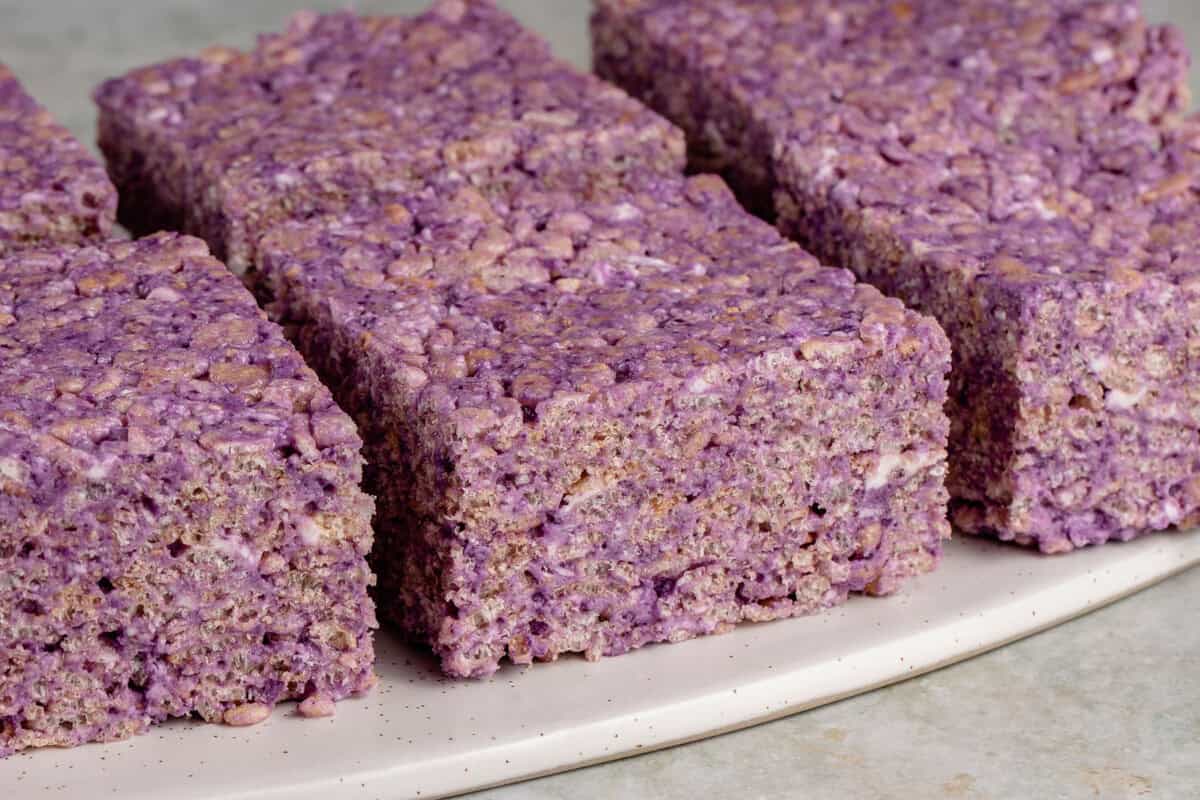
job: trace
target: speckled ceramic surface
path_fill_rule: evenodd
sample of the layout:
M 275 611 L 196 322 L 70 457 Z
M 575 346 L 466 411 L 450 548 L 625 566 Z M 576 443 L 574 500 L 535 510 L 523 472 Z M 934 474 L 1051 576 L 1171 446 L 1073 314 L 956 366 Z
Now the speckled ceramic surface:
M 763 721 L 893 682 L 974 655 L 1098 607 L 1200 561 L 1200 531 L 1152 536 L 1135 542 L 1082 551 L 1067 557 L 1047 557 L 981 540 L 958 539 L 951 546 L 943 567 L 892 599 L 854 599 L 846 606 L 821 616 L 742 627 L 732 634 L 644 650 L 592 664 L 575 657 L 526 669 L 508 667 L 489 680 L 452 682 L 436 674 L 431 657 L 381 636 L 378 690 L 366 699 L 341 704 L 334 719 L 303 720 L 287 705 L 258 728 L 236 729 L 184 722 L 167 725 L 140 739 L 113 745 L 28 753 L 0 762 L 0 786 L 11 786 L 21 799 L 121 797 L 125 800 L 160 800 L 166 787 L 174 800 L 232 800 L 437 797 L 658 748 Z

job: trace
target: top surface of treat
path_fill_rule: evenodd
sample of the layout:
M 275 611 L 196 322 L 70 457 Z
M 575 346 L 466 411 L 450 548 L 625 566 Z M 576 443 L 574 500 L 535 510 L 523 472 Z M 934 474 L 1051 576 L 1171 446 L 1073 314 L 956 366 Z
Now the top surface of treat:
M 17 244 L 33 244 L 40 240 L 70 241 L 108 233 L 115 215 L 116 194 L 101 165 L 25 91 L 10 70 L 0 64 L 0 253 Z
M 1188 55 L 1180 32 L 1170 27 L 1148 28 L 1136 0 L 967 0 L 814 0 L 800 4 L 782 0 L 688 0 L 601 0 L 600 5 L 623 14 L 642 14 L 642 23 L 658 34 L 675 34 L 693 46 L 703 65 L 767 102 L 764 113 L 811 106 L 868 87 L 883 90 L 896 81 L 970 81 L 986 92 L 995 84 L 1032 93 L 1049 87 L 1061 96 L 1120 110 L 1143 120 L 1179 112 L 1186 103 Z M 824 93 L 778 91 L 786 85 L 807 88 L 825 87 Z
M 249 53 L 217 48 L 194 59 L 181 59 L 141 69 L 105 84 L 97 92 L 98 103 L 161 135 L 168 146 L 194 158 L 198 168 L 219 176 L 236 167 L 288 181 L 287 168 L 308 165 L 317 170 L 334 158 L 375 153 L 391 153 L 417 173 L 454 168 L 470 169 L 473 161 L 509 161 L 555 137 L 592 136 L 681 139 L 673 127 L 617 89 L 554 58 L 547 44 L 487 0 L 443 0 L 416 17 L 364 17 L 349 13 L 297 15 L 283 33 L 263 36 Z
M 1195 203 L 1193 137 L 1176 120 L 1186 102 L 1186 51 L 1173 28 L 1148 28 L 1135 2 L 970 0 L 962 2 L 860 0 L 787 3 L 776 0 L 683 3 L 672 0 L 612 1 L 601 4 L 620 13 L 645 13 L 642 23 L 658 39 L 684 42 L 696 65 L 740 96 L 774 132 L 778 178 L 818 188 L 840 205 L 865 209 L 924 252 L 937 251 L 947 266 L 1007 284 L 1040 284 L 1062 280 L 1128 281 L 1136 271 L 1176 283 L 1193 280 L 1191 259 L 1177 257 L 1183 241 L 1164 228 L 1162 220 L 1185 218 Z
M 1186 81 L 1187 56 L 1181 34 L 1172 28 L 1148 28 L 1136 0 L 891 0 L 813 0 L 803 3 L 774 0 L 598 0 L 601 7 L 622 14 L 636 14 L 656 32 L 677 32 L 689 43 L 699 44 L 705 67 L 725 70 L 730 78 L 781 103 L 802 105 L 814 99 L 797 92 L 785 98 L 775 90 L 785 82 L 798 78 L 803 86 L 840 77 L 849 85 L 829 87 L 835 92 L 876 77 L 871 73 L 888 68 L 888 77 L 917 74 L 1047 84 L 1070 96 L 1098 87 L 1114 93 L 1131 79 L 1148 74 L 1180 91 Z M 1129 102 L 1130 95 L 1109 99 L 1116 105 Z M 1139 108 L 1140 115 L 1164 109 Z
M 135 242 L 115 242 L 97 246 L 23 251 L 0 258 L 0 479 L 14 482 L 36 495 L 60 490 L 54 475 L 66 473 L 101 482 L 118 468 L 171 453 L 196 467 L 205 458 L 224 459 L 239 453 L 269 453 L 287 448 L 310 453 L 343 441 L 357 442 L 352 425 L 280 331 L 262 315 L 250 295 L 198 239 L 160 233 Z
M 295 224 L 278 228 L 263 241 L 263 272 L 291 308 L 299 303 L 327 310 L 336 324 L 384 351 L 409 384 L 450 383 L 457 395 L 478 395 L 484 404 L 512 397 L 528 408 L 558 393 L 588 391 L 626 381 L 693 376 L 708 367 L 719 372 L 776 350 L 833 358 L 885 347 L 906 335 L 941 341 L 936 327 L 842 271 L 825 268 L 765 223 L 743 212 L 720 179 L 663 177 L 643 178 L 622 191 L 548 192 L 525 182 L 485 196 L 474 188 L 435 191 L 389 210 L 390 218 Z

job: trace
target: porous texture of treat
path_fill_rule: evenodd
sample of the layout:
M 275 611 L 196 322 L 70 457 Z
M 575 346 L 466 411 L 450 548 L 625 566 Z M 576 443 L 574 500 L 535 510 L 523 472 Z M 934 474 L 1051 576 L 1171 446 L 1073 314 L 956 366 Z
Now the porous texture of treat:
M 169 228 L 199 235 L 239 274 L 252 267 L 256 239 L 276 222 L 393 200 L 428 179 L 467 175 L 484 182 L 497 171 L 522 172 L 552 185 L 558 175 L 588 172 L 603 180 L 631 168 L 681 171 L 685 159 L 683 134 L 620 90 L 553 57 L 547 44 L 486 0 L 441 0 L 419 17 L 360 17 L 350 13 L 298 15 L 284 33 L 263 36 L 251 53 L 223 49 L 138 70 L 100 86 L 95 96 L 100 108 L 99 143 L 122 194 L 121 221 L 136 232 Z
M 775 185 L 773 151 L 827 128 L 858 139 L 891 122 L 888 113 L 898 106 L 907 114 L 995 115 L 1007 122 L 1016 117 L 1014 106 L 1033 93 L 1050 105 L 1084 103 L 1155 123 L 1177 119 L 1188 105 L 1187 68 L 1189 61 L 1181 34 L 1172 27 L 1147 27 L 1136 0 L 967 0 L 816 0 L 799 4 L 781 0 L 598 0 L 592 26 L 596 71 L 679 124 L 687 133 L 691 161 L 696 168 L 722 173 L 755 210 L 770 213 Z M 903 132 L 902 150 L 919 154 L 939 147 L 939 128 Z
M 0 755 L 26 748 L 122 738 L 166 718 L 194 714 L 209 720 L 253 721 L 284 698 L 342 698 L 371 682 L 374 610 L 368 595 L 372 500 L 360 491 L 361 444 L 352 422 L 242 286 L 197 239 L 162 233 L 140 241 L 20 252 L 0 258 L 0 524 Z
M 103 166 L 76 140 L 27 94 L 9 69 L 0 63 L 0 256 L 19 248 L 60 243 L 82 243 L 107 237 L 113 227 L 117 204 L 116 190 L 106 176 Z
M 949 406 L 952 422 L 949 485 L 959 526 L 1057 552 L 1200 520 L 1200 380 L 1194 376 L 1200 350 L 1198 262 L 1187 251 L 1188 234 L 1196 224 L 1194 123 L 1182 120 L 1186 56 L 1173 29 L 1147 28 L 1134 2 L 932 2 L 698 3 L 604 0 L 595 19 L 598 68 L 684 125 L 698 158 L 730 172 L 752 205 L 777 215 L 780 227 L 827 261 L 841 265 L 941 322 L 955 347 Z
M 505 658 L 522 664 L 579 651 L 591 658 L 722 631 L 743 620 L 766 620 L 824 609 L 856 591 L 888 594 L 906 577 L 932 569 L 949 530 L 945 515 L 945 396 L 950 347 L 938 326 L 841 271 L 828 269 L 741 208 L 719 177 L 628 176 L 620 187 L 586 184 L 558 191 L 536 182 L 434 187 L 376 215 L 280 225 L 261 242 L 261 293 L 364 432 L 369 488 L 379 497 L 377 568 L 381 614 L 432 647 L 451 676 L 488 675 Z

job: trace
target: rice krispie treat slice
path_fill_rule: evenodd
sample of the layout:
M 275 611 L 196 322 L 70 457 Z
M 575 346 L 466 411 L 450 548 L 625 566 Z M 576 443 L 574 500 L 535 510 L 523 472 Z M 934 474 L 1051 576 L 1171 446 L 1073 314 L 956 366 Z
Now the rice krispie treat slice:
M 1188 55 L 1181 33 L 1171 26 L 1148 26 L 1136 0 L 964 0 L 955 3 L 936 0 L 731 0 L 596 0 L 592 28 L 596 71 L 684 128 L 693 168 L 723 173 L 747 206 L 767 216 L 773 212 L 774 150 L 826 127 L 855 133 L 889 125 L 888 111 L 899 105 L 914 114 L 953 107 L 960 119 L 979 113 L 1008 122 L 1019 119 L 1010 104 L 1034 92 L 1051 111 L 1061 99 L 1156 123 L 1177 120 L 1188 106 Z M 905 149 L 917 152 L 937 146 L 938 128 L 905 132 Z
M 554 58 L 546 43 L 487 0 L 441 0 L 416 17 L 361 17 L 348 13 L 297 16 L 285 32 L 263 37 L 251 53 L 223 49 L 138 70 L 99 87 L 100 145 L 122 194 L 121 221 L 136 232 L 168 228 L 200 235 L 240 274 L 252 265 L 256 238 L 279 221 L 344 210 L 353 204 L 386 203 L 429 178 L 469 175 L 482 182 L 498 171 L 520 171 L 550 184 L 561 174 L 617 175 L 630 167 L 678 172 L 684 165 L 682 133 L 621 91 Z
M 504 657 L 520 664 L 578 651 L 592 658 L 726 630 L 736 623 L 812 612 L 838 603 L 854 590 L 882 594 L 935 565 L 945 535 L 945 396 L 949 347 L 939 327 L 839 270 L 827 269 L 742 209 L 718 177 L 627 179 L 624 186 L 548 190 L 534 181 L 484 193 L 469 185 L 442 186 L 387 209 L 388 215 L 294 223 L 278 227 L 263 239 L 261 276 L 277 316 L 362 428 L 367 446 L 368 486 L 379 497 L 377 568 L 381 614 L 432 647 L 453 676 L 488 675 Z
M 595 29 L 602 68 L 671 113 L 735 174 L 760 208 L 769 206 L 783 229 L 812 251 L 940 320 L 955 347 L 949 407 L 952 422 L 949 484 L 958 525 L 1057 552 L 1195 521 L 1200 513 L 1200 418 L 1195 363 L 1200 337 L 1191 321 L 1197 308 L 1196 267 L 1185 251 L 1187 221 L 1196 215 L 1194 151 L 1180 116 L 1185 57 L 1171 29 L 1147 29 L 1134 3 L 888 3 L 869 1 L 839 4 L 602 2 Z M 693 120 L 664 106 L 670 83 L 691 93 Z M 741 128 L 741 138 L 703 134 Z
M 116 190 L 106 176 L 103 166 L 95 159 L 26 92 L 9 69 L 0 63 L 0 256 L 15 249 L 54 243 L 81 243 L 106 237 L 112 229 L 117 207 Z
M 338 699 L 369 686 L 373 676 L 371 576 L 365 558 L 372 541 L 372 500 L 360 491 L 360 442 L 352 422 L 242 286 L 196 239 L 164 233 L 135 242 L 24 251 L 0 258 L 0 520 L 0 754 L 26 748 L 122 738 L 170 717 L 194 715 L 241 725 L 263 719 L 275 703 L 290 698 Z

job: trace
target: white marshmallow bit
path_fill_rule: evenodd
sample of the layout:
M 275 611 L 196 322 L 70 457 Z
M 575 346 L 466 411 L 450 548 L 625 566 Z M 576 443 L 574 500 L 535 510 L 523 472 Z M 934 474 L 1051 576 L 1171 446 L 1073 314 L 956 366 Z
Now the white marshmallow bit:
M 900 470 L 904 479 L 934 464 L 938 459 L 939 455 L 936 451 L 915 451 L 907 453 L 886 453 L 881 456 L 875 468 L 866 478 L 866 490 L 874 490 L 884 487 L 889 481 L 895 471 Z

